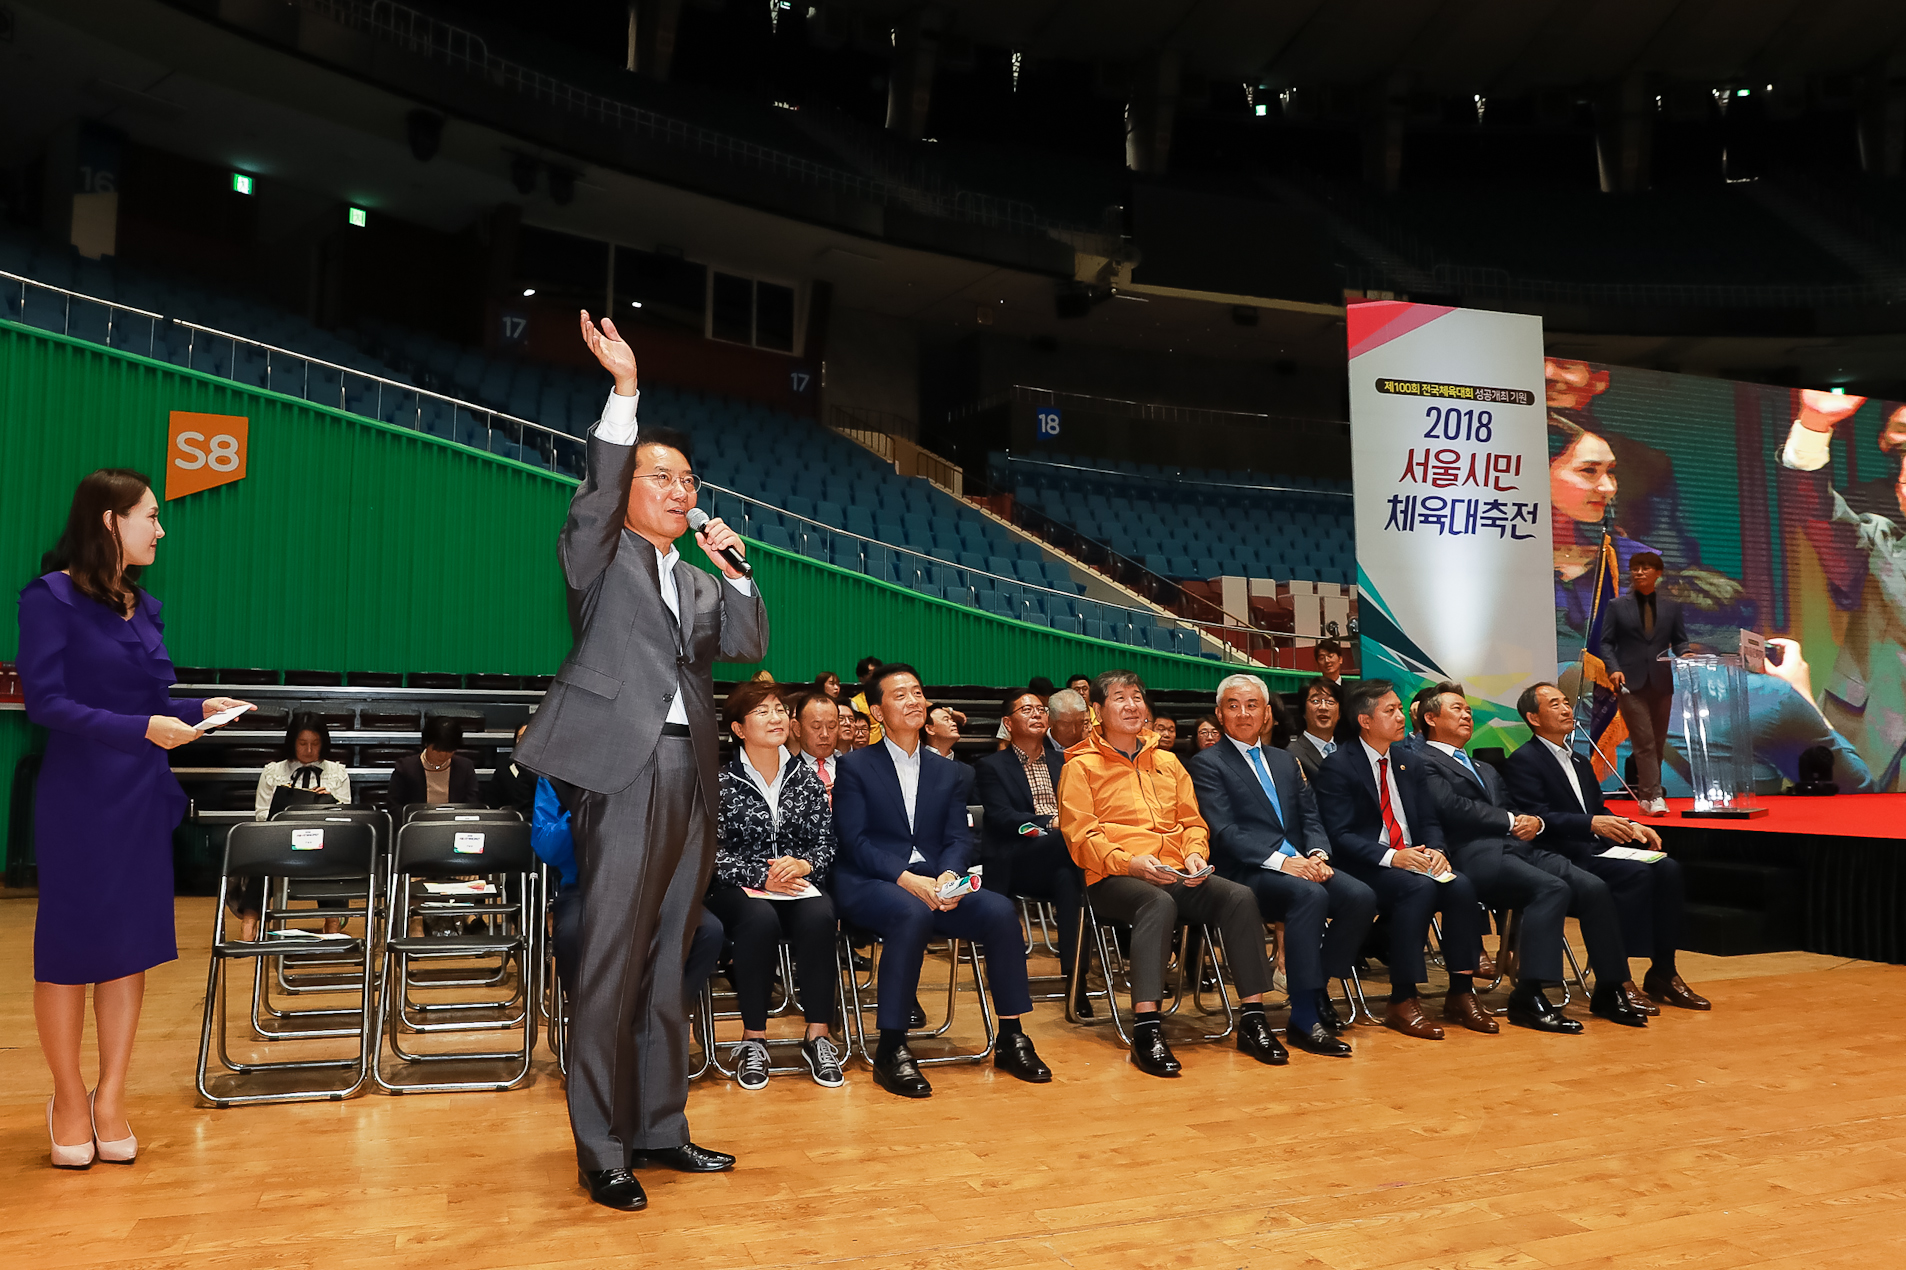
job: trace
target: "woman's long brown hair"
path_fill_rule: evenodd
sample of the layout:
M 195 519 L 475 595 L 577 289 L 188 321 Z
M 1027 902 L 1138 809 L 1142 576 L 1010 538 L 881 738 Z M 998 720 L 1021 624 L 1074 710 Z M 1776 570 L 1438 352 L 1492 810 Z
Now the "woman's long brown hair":
M 110 468 L 96 470 L 81 480 L 76 489 L 64 530 L 53 548 L 42 557 L 41 574 L 66 569 L 78 591 L 122 614 L 129 611 L 135 599 L 138 567 L 122 568 L 122 550 L 115 520 L 132 512 L 152 486 L 147 476 L 129 469 Z M 105 513 L 114 512 L 114 519 L 108 522 Z

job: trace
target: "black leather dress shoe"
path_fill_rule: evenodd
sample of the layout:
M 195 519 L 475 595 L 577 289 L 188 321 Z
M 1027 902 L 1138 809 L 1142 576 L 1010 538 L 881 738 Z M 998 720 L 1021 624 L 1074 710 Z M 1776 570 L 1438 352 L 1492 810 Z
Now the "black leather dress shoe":
M 1306 1029 L 1301 1029 L 1293 1024 L 1286 1027 L 1285 1039 L 1289 1046 L 1315 1055 L 1334 1057 L 1348 1057 L 1354 1052 L 1351 1046 L 1337 1038 L 1323 1022 L 1319 1021 Z
M 579 1181 L 588 1191 L 593 1202 L 620 1211 L 638 1211 L 646 1207 L 647 1201 L 643 1187 L 630 1171 L 621 1167 L 601 1170 L 579 1170 Z
M 709 1173 L 731 1170 L 737 1159 L 732 1155 L 708 1150 L 691 1143 L 676 1147 L 651 1150 L 637 1150 L 631 1152 L 633 1166 L 655 1165 L 689 1173 Z
M 1029 1083 L 1049 1083 L 1052 1079 L 1052 1073 L 1039 1057 L 1030 1038 L 1021 1032 L 999 1036 L 995 1054 L 995 1065 L 997 1069 Z
M 1181 1066 L 1167 1044 L 1159 1027 L 1147 1027 L 1134 1031 L 1131 1053 L 1132 1062 L 1141 1072 L 1158 1077 L 1177 1077 L 1181 1071 Z
M 1641 1028 L 1647 1026 L 1647 1017 L 1639 1011 L 1634 1009 L 1618 986 L 1607 990 L 1597 990 L 1591 999 L 1590 1010 L 1594 1015 L 1625 1026 Z
M 1554 1034 L 1579 1034 L 1584 1030 L 1581 1022 L 1567 1017 L 1538 990 L 1526 996 L 1519 993 L 1511 995 L 1507 1005 L 1506 1018 L 1513 1025 Z
M 1241 1052 L 1267 1065 L 1283 1065 L 1289 1062 L 1289 1053 L 1279 1041 L 1261 1011 L 1240 1016 L 1237 1026 L 1237 1048 Z
M 872 1068 L 876 1083 L 891 1093 L 908 1098 L 926 1098 L 932 1094 L 931 1086 L 922 1074 L 915 1060 L 906 1046 L 901 1044 L 884 1063 L 876 1059 Z
M 1320 1023 L 1334 1036 L 1341 1036 L 1350 1026 L 1335 1009 L 1334 1004 L 1326 993 L 1318 993 L 1317 1013 Z
M 917 998 L 910 1009 L 908 1028 L 913 1031 L 924 1029 L 927 1022 L 924 1010 Z

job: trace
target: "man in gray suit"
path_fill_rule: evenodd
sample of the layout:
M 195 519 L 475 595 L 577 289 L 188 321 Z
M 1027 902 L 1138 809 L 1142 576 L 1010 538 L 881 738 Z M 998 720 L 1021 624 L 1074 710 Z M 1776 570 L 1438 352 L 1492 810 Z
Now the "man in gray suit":
M 714 660 L 755 662 L 765 655 L 769 635 L 765 609 L 750 580 L 720 557 L 723 547 L 743 552 L 741 540 L 719 520 L 710 520 L 698 538 L 725 583 L 685 564 L 675 549 L 699 490 L 683 435 L 649 428 L 637 439 L 635 356 L 608 319 L 597 328 L 583 312 L 582 338 L 616 383 L 601 419 L 589 435 L 587 475 L 575 494 L 558 544 L 575 643 L 513 755 L 517 764 L 551 779 L 571 813 L 582 899 L 581 946 L 571 1016 L 568 1103 L 583 1184 L 596 1202 L 629 1212 L 647 1205 L 632 1168 L 643 1163 L 702 1173 L 732 1168 L 734 1158 L 693 1145 L 687 1126 L 687 1028 L 679 973 L 713 867 L 713 828 L 718 799 L 717 725 L 711 671 Z
M 1690 646 L 1679 601 L 1658 587 L 1664 569 L 1662 558 L 1654 552 L 1639 552 L 1630 558 L 1631 591 L 1610 603 L 1598 642 L 1587 651 L 1603 659 L 1619 696 L 1619 711 L 1626 725 L 1636 763 L 1636 795 L 1645 814 L 1667 816 L 1659 772 L 1669 723 L 1673 679 L 1671 663 L 1659 659 L 1670 647 L 1676 656 L 1687 654 Z

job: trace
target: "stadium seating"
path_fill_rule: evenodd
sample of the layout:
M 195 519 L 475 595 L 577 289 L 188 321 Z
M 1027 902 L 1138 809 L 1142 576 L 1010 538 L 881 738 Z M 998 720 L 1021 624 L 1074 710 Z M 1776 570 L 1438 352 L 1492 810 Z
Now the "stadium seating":
M 870 451 L 810 420 L 755 403 L 654 384 L 643 389 L 641 416 L 649 424 L 677 428 L 693 438 L 697 470 L 709 484 L 701 504 L 752 539 L 1003 617 L 1162 651 L 1214 657 L 1188 629 L 1160 626 L 1154 611 L 1095 600 L 1062 560 L 925 480 L 900 476 Z M 283 310 L 106 260 L 94 261 L 0 230 L 0 269 L 66 290 L 217 328 L 387 381 L 385 385 L 320 368 L 163 321 L 157 323 L 32 287 L 0 284 L 0 312 L 10 318 L 295 395 L 580 477 L 582 450 L 507 424 L 497 427 L 461 406 L 390 386 L 406 385 L 470 402 L 580 439 L 599 415 L 608 385 L 601 371 L 494 357 L 425 333 L 370 319 L 353 331 L 331 333 Z
M 1301 476 L 1270 476 L 1246 470 L 1182 469 L 1044 453 L 1036 459 L 996 452 L 988 457 L 993 484 L 1013 491 L 1015 500 L 1161 575 L 1174 580 L 1209 579 L 1225 575 L 1347 583 L 1356 581 L 1354 533 L 1346 482 Z

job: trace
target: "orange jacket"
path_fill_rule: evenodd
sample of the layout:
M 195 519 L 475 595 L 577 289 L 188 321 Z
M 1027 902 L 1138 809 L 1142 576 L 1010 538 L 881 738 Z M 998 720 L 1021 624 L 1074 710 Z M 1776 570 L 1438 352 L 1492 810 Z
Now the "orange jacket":
M 1135 760 L 1124 757 L 1095 729 L 1067 752 L 1059 787 L 1059 826 L 1072 858 L 1085 870 L 1088 886 L 1108 876 L 1125 876 L 1130 858 L 1150 853 L 1167 865 L 1182 869 L 1191 854 L 1209 860 L 1209 829 L 1201 815 L 1189 774 L 1173 754 L 1159 749 L 1155 733 L 1140 733 L 1141 748 Z

